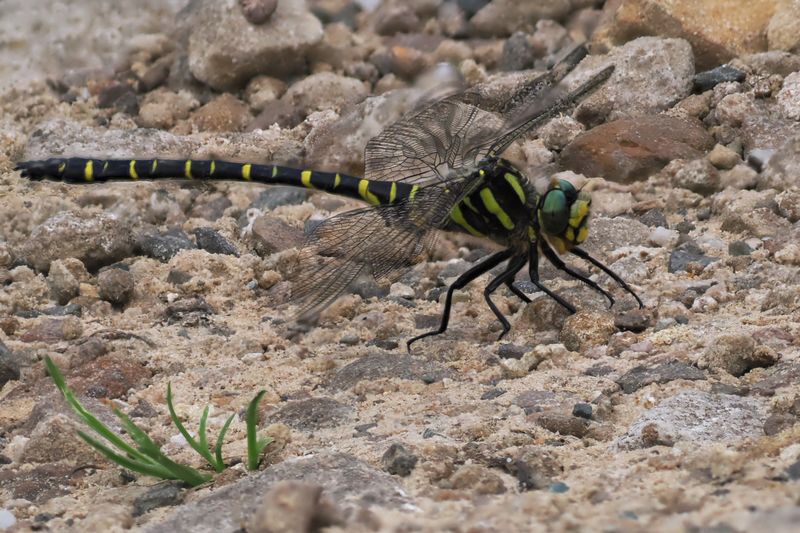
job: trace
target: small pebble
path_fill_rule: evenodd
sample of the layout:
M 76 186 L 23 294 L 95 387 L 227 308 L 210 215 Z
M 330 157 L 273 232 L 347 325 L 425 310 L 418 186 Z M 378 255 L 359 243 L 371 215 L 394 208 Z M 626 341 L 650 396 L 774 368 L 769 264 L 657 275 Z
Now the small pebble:
M 265 23 L 271 16 L 277 8 L 278 0 L 240 0 L 241 9 L 244 16 L 249 22 L 256 25 Z
M 693 87 L 695 92 L 701 93 L 711 89 L 721 83 L 734 81 L 739 82 L 744 81 L 746 74 L 742 71 L 726 64 L 707 71 L 701 72 L 697 74 L 693 77 Z
M 112 267 L 102 271 L 98 276 L 98 289 L 100 298 L 116 306 L 124 306 L 130 301 L 134 293 L 134 278 L 132 273 L 126 270 Z
M 400 444 L 395 443 L 391 445 L 383 455 L 381 459 L 384 468 L 388 473 L 404 477 L 408 476 L 415 467 L 418 461 L 418 457 Z
M 587 419 L 592 419 L 593 411 L 592 407 L 589 403 L 577 403 L 573 406 L 572 415 L 576 417 Z
M 199 227 L 194 230 L 194 233 L 198 248 L 208 251 L 210 253 L 217 254 L 239 256 L 237 249 L 224 237 L 220 233 L 213 229 L 208 227 Z
M 178 505 L 183 499 L 182 483 L 175 481 L 166 481 L 155 485 L 134 500 L 133 505 L 133 516 L 140 516 L 154 509 L 161 507 Z

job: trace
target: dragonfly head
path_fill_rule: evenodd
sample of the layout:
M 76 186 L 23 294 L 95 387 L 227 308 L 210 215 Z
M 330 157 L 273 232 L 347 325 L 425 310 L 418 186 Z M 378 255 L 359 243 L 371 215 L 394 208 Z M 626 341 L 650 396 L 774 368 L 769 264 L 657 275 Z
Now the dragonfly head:
M 537 212 L 539 227 L 548 241 L 559 253 L 563 253 L 584 242 L 588 235 L 588 224 L 591 200 L 591 196 L 588 191 L 578 190 L 568 181 L 561 179 L 553 179 L 545 193 L 540 197 L 537 207 Z

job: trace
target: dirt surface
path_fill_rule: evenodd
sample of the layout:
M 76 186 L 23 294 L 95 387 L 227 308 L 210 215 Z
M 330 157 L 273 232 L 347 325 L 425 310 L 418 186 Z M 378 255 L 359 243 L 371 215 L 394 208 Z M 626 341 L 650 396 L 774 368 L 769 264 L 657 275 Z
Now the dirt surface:
M 244 2 L 249 14 L 267 22 L 249 23 L 237 1 L 132 2 L 111 10 L 95 0 L 0 2 L 0 78 L 12 81 L 0 92 L 0 531 L 310 531 L 318 525 L 325 531 L 796 531 L 800 518 L 800 62 L 783 2 L 761 2 L 759 17 L 735 9 L 735 33 L 725 24 L 707 25 L 680 0 L 656 12 L 647 0 L 618 2 L 312 1 Z M 79 185 L 23 179 L 15 162 L 52 156 L 222 158 L 361 173 L 366 141 L 423 102 L 478 83 L 496 99 L 588 37 L 593 52 L 564 83 L 572 89 L 606 64 L 615 64 L 613 77 L 571 114 L 559 116 L 506 152 L 532 180 L 554 175 L 581 183 L 592 177 L 592 223 L 585 247 L 628 282 L 645 303 L 644 310 L 608 276 L 574 258 L 568 260 L 615 296 L 611 310 L 601 295 L 542 261 L 541 280 L 579 309 L 571 316 L 519 274 L 516 283 L 533 301 L 527 305 L 503 287 L 493 298 L 513 326 L 506 338 L 484 299 L 485 275 L 457 293 L 448 332 L 405 348 L 406 340 L 438 325 L 446 286 L 499 245 L 465 235 L 442 234 L 432 255 L 389 285 L 360 279 L 305 332 L 292 327 L 289 272 L 308 227 L 359 202 L 308 190 L 240 183 L 170 181 Z M 171 382 L 178 414 L 195 429 L 207 404 L 211 436 L 235 413 L 224 452 L 232 467 L 198 490 L 126 472 L 93 452 L 74 433 L 82 428 L 44 372 L 45 355 L 57 362 L 83 403 L 113 425 L 108 400 L 132 417 L 176 460 L 206 469 L 170 422 L 164 396 Z M 245 405 L 262 388 L 261 433 L 274 437 L 259 473 L 245 471 Z

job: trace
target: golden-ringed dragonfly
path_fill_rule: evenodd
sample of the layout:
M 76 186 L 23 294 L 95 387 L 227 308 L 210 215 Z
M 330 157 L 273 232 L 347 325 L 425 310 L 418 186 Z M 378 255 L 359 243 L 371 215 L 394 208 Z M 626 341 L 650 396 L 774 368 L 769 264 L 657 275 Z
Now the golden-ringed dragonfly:
M 362 200 L 370 206 L 338 214 L 322 222 L 311 231 L 300 254 L 292 286 L 292 300 L 299 305 L 298 318 L 309 319 L 331 303 L 360 276 L 370 274 L 378 281 L 395 279 L 432 249 L 438 230 L 463 232 L 495 241 L 504 247 L 461 274 L 448 288 L 439 327 L 407 340 L 408 348 L 422 338 L 443 333 L 448 327 L 454 292 L 506 261 L 505 269 L 484 288 L 484 299 L 502 325 L 501 338 L 511 326 L 490 297 L 502 284 L 525 302 L 532 301 L 513 284 L 515 276 L 527 263 L 531 282 L 570 312 L 576 308 L 540 282 L 538 271 L 540 253 L 559 269 L 601 293 L 613 304 L 613 297 L 596 283 L 568 266 L 559 255 L 569 252 L 605 272 L 643 306 L 635 292 L 611 269 L 579 247 L 588 237 L 591 196 L 564 180 L 553 180 L 542 195 L 515 166 L 500 157 L 512 142 L 569 109 L 610 77 L 615 67 L 608 65 L 570 93 L 557 85 L 586 55 L 585 47 L 579 46 L 547 72 L 524 84 L 503 101 L 488 103 L 477 87 L 435 102 L 389 126 L 365 145 L 365 177 L 272 165 L 212 160 L 56 158 L 20 162 L 17 167 L 27 178 L 59 180 L 70 183 L 94 183 L 112 180 L 146 180 L 183 178 L 191 180 L 236 180 L 303 187 Z

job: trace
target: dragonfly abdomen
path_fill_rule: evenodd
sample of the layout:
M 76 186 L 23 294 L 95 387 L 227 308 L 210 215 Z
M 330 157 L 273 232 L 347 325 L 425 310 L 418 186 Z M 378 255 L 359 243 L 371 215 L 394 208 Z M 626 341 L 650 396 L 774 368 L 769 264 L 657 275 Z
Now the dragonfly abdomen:
M 214 180 L 227 180 L 298 186 L 362 200 L 372 205 L 385 205 L 402 201 L 413 195 L 415 187 L 404 183 L 367 180 L 345 174 L 293 168 L 276 165 L 266 165 L 216 160 L 136 159 L 101 159 L 77 158 L 55 158 L 22 162 L 18 166 L 24 176 L 36 180 L 47 179 L 72 183 L 93 183 L 109 181 L 127 181 L 163 179 Z

